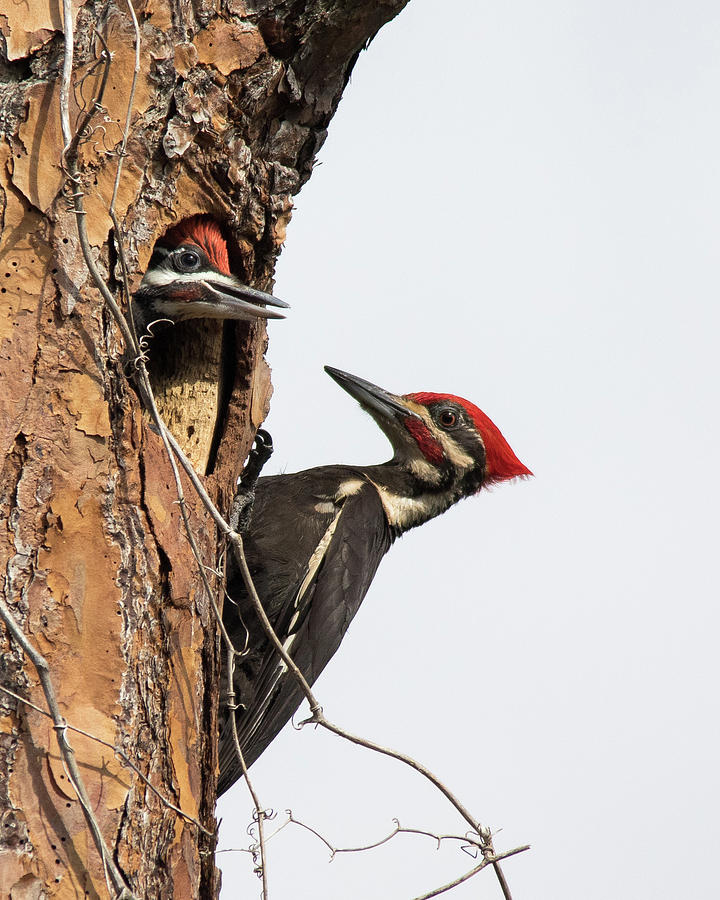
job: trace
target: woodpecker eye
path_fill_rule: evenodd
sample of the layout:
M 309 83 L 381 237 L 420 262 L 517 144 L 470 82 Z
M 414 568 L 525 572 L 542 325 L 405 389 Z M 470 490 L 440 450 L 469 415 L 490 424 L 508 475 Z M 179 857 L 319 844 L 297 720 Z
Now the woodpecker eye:
M 456 413 L 451 409 L 442 409 L 438 415 L 438 421 L 441 426 L 448 429 L 453 427 L 457 424 L 458 420 Z
M 196 271 L 200 268 L 201 262 L 200 254 L 196 250 L 189 248 L 180 248 L 175 255 L 175 260 L 176 268 L 181 272 L 191 272 Z

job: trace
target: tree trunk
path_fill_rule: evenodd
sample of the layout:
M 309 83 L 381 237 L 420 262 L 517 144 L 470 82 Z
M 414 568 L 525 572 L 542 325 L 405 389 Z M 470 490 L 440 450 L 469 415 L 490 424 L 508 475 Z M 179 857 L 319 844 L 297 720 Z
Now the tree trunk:
M 105 71 L 98 31 L 112 55 L 102 101 L 78 145 L 79 188 L 73 188 L 64 170 L 60 102 L 64 49 L 62 4 L 9 4 L 0 21 L 6 45 L 2 89 L 0 318 L 3 389 L 0 401 L 3 602 L 35 650 L 45 657 L 62 717 L 93 737 L 67 731 L 92 811 L 117 870 L 135 897 L 214 898 L 220 886 L 214 863 L 218 641 L 215 620 L 184 532 L 173 477 L 163 443 L 132 387 L 133 362 L 83 259 L 71 193 L 82 193 L 91 252 L 111 291 L 120 298 L 119 244 L 128 263 L 132 288 L 137 287 L 155 242 L 169 226 L 195 213 L 211 213 L 227 231 L 234 270 L 250 284 L 267 289 L 291 214 L 293 196 L 306 181 L 357 55 L 378 29 L 404 6 L 406 0 L 356 2 L 255 0 L 145 0 L 139 7 L 140 61 L 125 154 L 120 153 L 133 78 L 135 31 L 126 5 L 73 3 L 74 56 L 69 105 L 71 129 L 93 105 Z M 59 744 L 36 667 L 2 624 L 2 684 L 40 709 L 0 691 L 0 898 L 95 897 L 121 894 L 111 868 L 104 865 Z M 266 415 L 271 391 L 264 324 L 195 323 L 175 326 L 149 342 L 151 374 L 162 415 L 203 478 L 212 498 L 225 512 L 256 429 Z M 224 547 L 208 514 L 184 480 L 190 520 L 206 566 L 220 570 Z M 119 235 L 108 213 L 119 162 L 123 160 L 115 206 Z M 221 576 L 212 573 L 212 587 L 221 595 Z

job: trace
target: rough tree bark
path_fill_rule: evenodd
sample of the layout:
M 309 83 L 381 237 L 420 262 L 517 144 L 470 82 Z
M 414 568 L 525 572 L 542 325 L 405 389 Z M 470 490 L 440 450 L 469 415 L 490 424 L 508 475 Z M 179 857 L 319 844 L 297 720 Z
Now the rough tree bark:
M 47 660 L 63 717 L 111 746 L 69 732 L 94 814 L 120 871 L 136 897 L 215 898 L 220 887 L 213 859 L 218 641 L 215 624 L 181 525 L 171 471 L 161 443 L 127 377 L 133 365 L 83 261 L 63 168 L 59 105 L 63 51 L 63 4 L 55 0 L 3 5 L 0 174 L 0 283 L 2 591 L 0 595 L 31 642 Z M 102 106 L 81 141 L 78 161 L 92 253 L 112 290 L 120 295 L 116 237 L 125 249 L 133 286 L 137 286 L 156 239 L 172 224 L 197 212 L 212 213 L 227 230 L 235 266 L 248 282 L 267 289 L 290 217 L 293 196 L 306 180 L 358 53 L 378 30 L 407 0 L 219 0 L 137 0 L 141 61 L 116 207 L 121 234 L 116 236 L 108 214 L 133 75 L 135 30 L 124 2 L 73 2 L 74 60 L 69 106 L 73 126 L 97 93 L 102 73 L 99 32 L 113 55 Z M 108 896 L 106 877 L 48 718 L 0 691 L 0 898 Z M 260 326 L 177 326 L 150 347 L 161 411 L 223 511 L 270 398 L 270 373 L 263 359 L 267 332 Z M 37 671 L 2 624 L 2 684 L 46 710 Z M 215 528 L 187 484 L 190 517 L 207 565 L 219 566 L 222 549 Z M 164 797 L 202 824 L 209 835 L 161 801 L 110 747 L 120 748 Z

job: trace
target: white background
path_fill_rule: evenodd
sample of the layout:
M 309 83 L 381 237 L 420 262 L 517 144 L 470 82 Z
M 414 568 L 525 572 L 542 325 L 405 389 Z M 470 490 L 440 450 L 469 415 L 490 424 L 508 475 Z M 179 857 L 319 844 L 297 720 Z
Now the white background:
M 277 273 L 276 294 L 293 304 L 287 322 L 271 324 L 270 358 L 276 392 L 268 424 L 277 449 L 267 471 L 290 471 L 331 462 L 372 463 L 389 458 L 389 446 L 371 420 L 321 370 L 327 362 L 395 391 L 448 391 L 468 397 L 493 418 L 536 478 L 486 491 L 403 538 L 387 556 L 342 647 L 315 687 L 329 717 L 355 731 L 416 755 L 445 779 L 477 816 L 495 830 L 498 850 L 529 842 L 532 850 L 503 864 L 515 900 L 718 899 L 720 745 L 717 562 L 718 455 L 718 293 L 720 5 L 714 2 L 436 2 L 413 0 L 360 57 L 311 181 L 301 192 Z M 407 826 L 462 833 L 466 827 L 446 802 L 403 766 L 308 728 L 285 731 L 251 771 L 263 805 L 289 809 L 340 846 L 369 843 L 391 830 L 393 816 Z M 437 852 L 429 838 L 399 837 L 377 851 L 339 857 L 331 865 L 320 841 L 290 826 L 268 844 L 272 900 L 409 899 L 469 869 L 474 861 L 454 847 Z M 251 807 L 244 783 L 238 783 L 220 803 L 222 847 L 246 847 Z M 246 852 L 219 854 L 224 876 L 223 899 L 259 897 L 260 887 Z M 501 898 L 493 873 L 486 870 L 449 898 Z

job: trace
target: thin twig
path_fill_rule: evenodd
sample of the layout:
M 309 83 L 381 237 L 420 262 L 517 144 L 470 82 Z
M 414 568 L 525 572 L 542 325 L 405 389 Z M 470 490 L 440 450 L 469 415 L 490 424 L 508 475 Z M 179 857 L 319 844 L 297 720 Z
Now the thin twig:
M 74 187 L 72 196 L 79 240 L 85 261 L 94 283 L 101 293 L 116 323 L 120 328 L 127 347 L 139 357 L 139 375 L 142 397 L 153 418 L 163 440 L 172 468 L 184 521 L 195 557 L 202 568 L 202 563 L 187 520 L 184 494 L 180 478 L 168 440 L 170 433 L 159 415 L 147 372 L 134 335 L 131 331 L 125 318 L 97 268 L 92 255 L 85 222 L 84 195 L 80 187 L 75 154 L 70 152 L 67 159 L 69 174 Z M 92 102 L 87 119 L 82 126 L 86 128 L 95 111 L 99 109 L 102 96 L 109 72 L 111 57 L 101 35 L 97 34 L 104 46 L 103 53 L 106 59 L 106 67 L 98 96 Z M 115 214 L 111 210 L 111 216 L 116 232 L 124 286 L 129 301 L 130 293 L 127 268 L 119 233 L 119 228 Z M 212 591 L 206 581 L 203 570 L 203 579 L 217 616 L 221 620 Z M 77 140 L 77 134 L 73 141 Z
M 465 845 L 470 845 L 478 851 L 483 852 L 483 845 L 471 835 L 436 834 L 424 829 L 403 827 L 398 820 L 394 819 L 395 826 L 390 834 L 370 844 L 357 847 L 337 848 L 323 835 L 311 826 L 294 817 L 292 810 L 286 810 L 287 820 L 274 831 L 265 841 L 269 841 L 290 824 L 296 825 L 309 832 L 319 839 L 329 849 L 331 862 L 339 853 L 357 853 L 375 849 L 389 842 L 399 834 L 415 834 L 429 837 L 437 842 L 438 850 L 442 841 L 455 841 Z M 453 880 L 418 897 L 414 900 L 428 900 L 452 889 L 467 881 L 486 867 L 497 864 L 499 861 L 526 851 L 531 848 L 528 844 L 500 853 L 484 856 L 483 860 L 468 871 Z M 253 852 L 245 848 L 229 848 L 218 852 Z M 466 852 L 468 847 L 462 847 Z
M 53 724 L 59 748 L 71 783 L 76 793 L 88 826 L 100 854 L 103 865 L 109 873 L 117 898 L 135 898 L 114 862 L 111 852 L 106 844 L 95 816 L 80 772 L 75 759 L 74 751 L 67 738 L 68 726 L 60 711 L 50 673 L 49 665 L 44 657 L 30 642 L 4 600 L 0 596 L 0 614 L 10 632 L 37 670 Z
M 448 800 L 478 835 L 480 839 L 483 852 L 492 864 L 505 899 L 512 900 L 510 890 L 501 868 L 495 857 L 490 829 L 475 820 L 467 809 L 449 788 L 429 769 L 411 756 L 384 746 L 346 731 L 328 720 L 321 710 L 306 722 L 316 724 L 353 743 L 387 756 L 403 763 L 416 771 L 433 784 Z
M 512 897 L 509 886 L 505 877 L 504 873 L 499 864 L 497 856 L 493 854 L 492 865 L 501 888 L 505 900 L 512 900 Z M 522 850 L 529 849 L 529 845 L 519 849 Z
M 127 151 L 127 144 L 129 136 L 135 93 L 140 70 L 140 34 L 138 20 L 131 0 L 126 0 L 133 24 L 135 60 L 132 80 L 121 144 L 118 153 L 118 162 L 110 205 L 108 211 L 113 225 L 120 263 L 122 272 L 129 320 L 135 344 L 139 346 L 138 336 L 135 321 L 127 267 L 119 224 L 115 212 L 115 207 L 124 161 Z
M 390 841 L 399 834 L 411 834 L 429 837 L 436 841 L 438 850 L 443 841 L 454 841 L 473 846 L 476 852 L 483 849 L 481 841 L 472 836 L 467 835 L 437 834 L 423 829 L 403 827 L 398 819 L 394 819 L 395 826 L 391 833 L 380 839 L 369 844 L 357 847 L 338 848 L 333 845 L 320 833 L 314 828 L 295 818 L 291 810 L 285 810 L 289 817 L 287 824 L 295 824 L 312 833 L 327 846 L 330 852 L 332 861 L 337 854 L 344 853 L 356 853 L 371 850 L 381 846 Z
M 159 432 L 172 470 L 179 505 L 187 539 L 198 566 L 198 571 L 223 639 L 226 645 L 230 686 L 229 701 L 234 706 L 234 696 L 232 676 L 235 655 L 240 655 L 234 646 L 225 626 L 213 592 L 208 581 L 204 565 L 190 523 L 187 511 L 184 491 L 174 454 L 176 442 L 163 420 L 158 410 L 144 361 L 141 357 L 138 363 L 138 376 L 145 407 L 149 410 Z M 268 900 L 269 895 L 264 832 L 264 810 L 248 776 L 247 769 L 238 740 L 234 710 L 231 713 L 236 753 L 255 807 L 257 816 L 261 875 L 262 879 L 264 900 Z M 123 260 L 121 267 L 127 290 L 127 269 Z M 116 236 L 120 253 L 124 253 L 116 227 Z M 186 461 L 196 479 L 194 468 Z M 208 502 L 214 507 L 208 495 Z M 230 527 L 221 519 L 226 528 Z
M 140 69 L 140 34 L 138 20 L 131 0 L 126 0 L 131 18 L 133 23 L 134 35 L 135 62 L 122 139 L 118 155 L 119 156 L 112 196 L 109 208 L 109 212 L 112 218 L 115 211 L 115 206 L 128 139 L 135 93 Z
M 425 766 L 410 756 L 401 752 L 383 746 L 367 739 L 351 733 L 329 721 L 322 714 L 317 718 L 311 718 L 308 722 L 317 724 L 355 744 L 395 759 L 410 767 L 422 775 L 434 785 L 448 800 L 465 820 L 484 840 L 488 840 L 490 836 L 488 829 L 477 822 L 467 809 L 441 780 Z
M 260 621 L 267 636 L 301 688 L 305 697 L 308 701 L 313 720 L 321 724 L 323 720 L 322 708 L 315 697 L 309 684 L 295 662 L 282 645 L 270 621 L 260 600 L 248 567 L 244 551 L 242 535 L 229 529 L 226 535 L 230 542 L 246 588 L 250 597 L 254 610 Z
M 77 167 L 77 146 L 81 132 L 79 131 L 71 140 L 65 153 L 65 161 L 72 190 L 73 211 L 75 215 L 79 240 L 85 261 L 93 281 L 100 291 L 117 324 L 121 331 L 126 344 L 134 353 L 138 352 L 136 341 L 120 309 L 97 268 L 91 252 L 85 219 L 84 199 Z M 102 54 L 105 64 L 105 68 L 98 94 L 92 103 L 82 123 L 83 130 L 88 126 L 93 116 L 99 109 L 109 73 L 111 62 L 111 56 L 105 45 Z M 99 38 L 104 45 L 102 37 L 98 34 Z
M 196 819 L 182 810 L 163 795 L 142 772 L 121 748 L 87 731 L 66 722 L 67 729 L 84 736 L 93 741 L 108 748 L 143 781 L 165 806 L 195 826 L 209 837 L 214 837 L 213 833 L 208 830 Z M 0 690 L 44 716 L 52 718 L 51 714 L 26 698 L 20 695 L 1 684 Z
M 102 46 L 101 55 L 86 74 L 87 78 L 100 64 L 104 64 L 103 73 L 98 91 L 89 106 L 84 112 L 72 138 L 63 151 L 63 157 L 66 168 L 70 169 L 70 163 L 76 164 L 78 150 L 81 138 L 85 135 L 94 116 L 102 110 L 102 101 L 107 84 L 110 69 L 111 55 L 106 43 L 100 33 L 96 31 L 95 33 Z M 73 183 L 77 186 L 77 174 L 70 176 Z M 61 121 L 64 121 L 64 114 L 61 108 Z
M 91 275 L 121 330 L 127 345 L 136 356 L 138 372 L 138 384 L 141 397 L 159 431 L 170 464 L 187 539 L 198 566 L 199 574 L 227 649 L 231 667 L 237 652 L 225 627 L 213 592 L 208 581 L 203 562 L 193 534 L 188 515 L 183 487 L 174 454 L 178 456 L 189 474 L 204 503 L 211 506 L 224 532 L 230 530 L 200 483 L 193 468 L 182 452 L 159 414 L 143 357 L 139 350 L 131 313 L 132 332 L 93 262 L 84 219 L 84 205 L 75 163 L 75 156 L 71 154 L 68 167 L 74 186 L 73 197 L 80 244 Z M 264 824 L 265 813 L 247 775 L 247 770 L 236 733 L 236 749 L 256 810 L 258 824 L 260 863 L 263 885 L 263 895 L 266 900 L 269 896 L 265 855 Z M 121 155 L 111 204 L 109 212 L 115 232 L 125 294 L 130 308 L 131 300 L 128 272 L 120 230 L 113 206 L 119 181 L 122 159 Z M 139 30 L 132 6 L 128 0 L 136 30 L 136 67 L 139 67 Z M 132 105 L 132 96 L 127 116 L 122 152 L 126 144 Z M 99 109 L 99 101 L 94 101 L 91 110 Z M 102 86 L 106 83 L 109 66 L 108 62 Z M 236 729 L 234 713 L 232 726 Z
M 476 866 L 467 872 L 452 881 L 441 886 L 431 891 L 414 898 L 414 900 L 428 900 L 452 889 L 467 881 L 489 865 L 496 866 L 500 860 L 516 855 L 529 849 L 531 845 L 525 845 L 502 853 L 496 854 L 491 857 L 485 858 Z
M 60 107 L 61 127 L 64 143 L 63 156 L 70 146 L 72 138 L 69 114 L 69 99 L 73 65 L 74 41 L 72 14 L 72 0 L 62 0 L 64 43 L 64 51 L 63 66 L 60 87 Z
M 293 673 L 310 704 L 311 716 L 307 723 L 317 724 L 351 742 L 395 759 L 414 769 L 439 789 L 470 826 L 484 839 L 489 839 L 490 835 L 488 829 L 482 826 L 442 781 L 424 765 L 408 755 L 391 749 L 351 733 L 333 723 L 325 717 L 319 704 L 306 680 L 279 640 L 265 612 L 254 585 L 246 560 L 241 535 L 232 532 L 228 534 L 247 590 L 254 610 L 260 619 L 267 636 L 272 642 L 283 661 Z
M 216 855 L 227 853 L 246 853 L 255 856 L 254 845 L 249 848 L 225 848 L 214 851 Z M 271 833 L 265 836 L 265 845 L 289 825 L 293 823 L 288 819 L 279 826 Z M 266 815 L 266 819 L 270 819 L 270 815 Z
M 238 738 L 235 714 L 235 701 L 233 675 L 235 657 L 238 653 L 225 627 L 213 593 L 208 582 L 204 566 L 190 524 L 185 505 L 184 496 L 177 465 L 170 448 L 168 438 L 170 434 L 159 414 L 156 407 L 151 387 L 148 380 L 147 387 L 155 416 L 175 478 L 186 535 L 199 568 L 199 573 L 227 648 L 229 689 L 228 696 L 228 704 L 230 710 L 235 751 L 243 773 L 248 790 L 255 806 L 258 829 L 258 839 L 260 859 L 260 872 L 262 880 L 262 900 L 268 900 L 269 894 L 264 827 L 265 812 L 250 779 Z
M 288 666 L 310 705 L 311 717 L 306 722 L 316 724 L 349 741 L 402 762 L 422 775 L 442 793 L 471 827 L 480 837 L 485 855 L 491 861 L 505 900 L 513 900 L 503 872 L 495 858 L 491 834 L 488 828 L 480 824 L 454 794 L 432 771 L 409 755 L 391 749 L 346 731 L 328 720 L 325 716 L 307 681 L 295 662 L 283 647 L 266 614 L 255 587 L 248 567 L 241 535 L 231 531 L 226 534 L 232 547 L 247 591 L 256 614 L 259 618 L 266 635 L 270 639 L 283 661 Z
M 260 873 L 262 881 L 262 900 L 269 900 L 269 890 L 266 860 L 266 844 L 264 831 L 265 809 L 261 805 L 256 791 L 250 779 L 244 757 L 239 740 L 235 711 L 233 680 L 233 671 L 234 659 L 229 655 L 228 660 L 228 680 L 231 685 L 230 693 L 232 698 L 228 703 L 231 721 L 234 747 L 247 787 L 255 807 L 255 815 L 258 827 L 258 840 L 260 856 Z
M 42 654 L 32 645 L 15 619 L 9 607 L 0 597 L 0 614 L 15 639 L 36 668 L 50 712 L 58 744 L 67 774 L 79 800 L 87 824 L 99 852 L 106 876 L 111 879 L 116 896 L 126 898 L 133 896 L 115 863 L 105 842 L 93 810 L 74 756 L 74 751 L 67 738 L 67 727 L 58 705 L 48 663 Z M 74 43 L 71 0 L 63 0 L 64 59 L 60 85 L 60 108 L 61 128 L 64 144 L 61 157 L 75 169 L 75 153 L 71 152 L 68 160 L 68 151 L 73 150 L 73 140 L 70 127 L 69 110 L 70 83 L 72 78 Z M 72 186 L 77 187 L 76 171 Z M 100 89 L 104 90 L 105 78 Z

